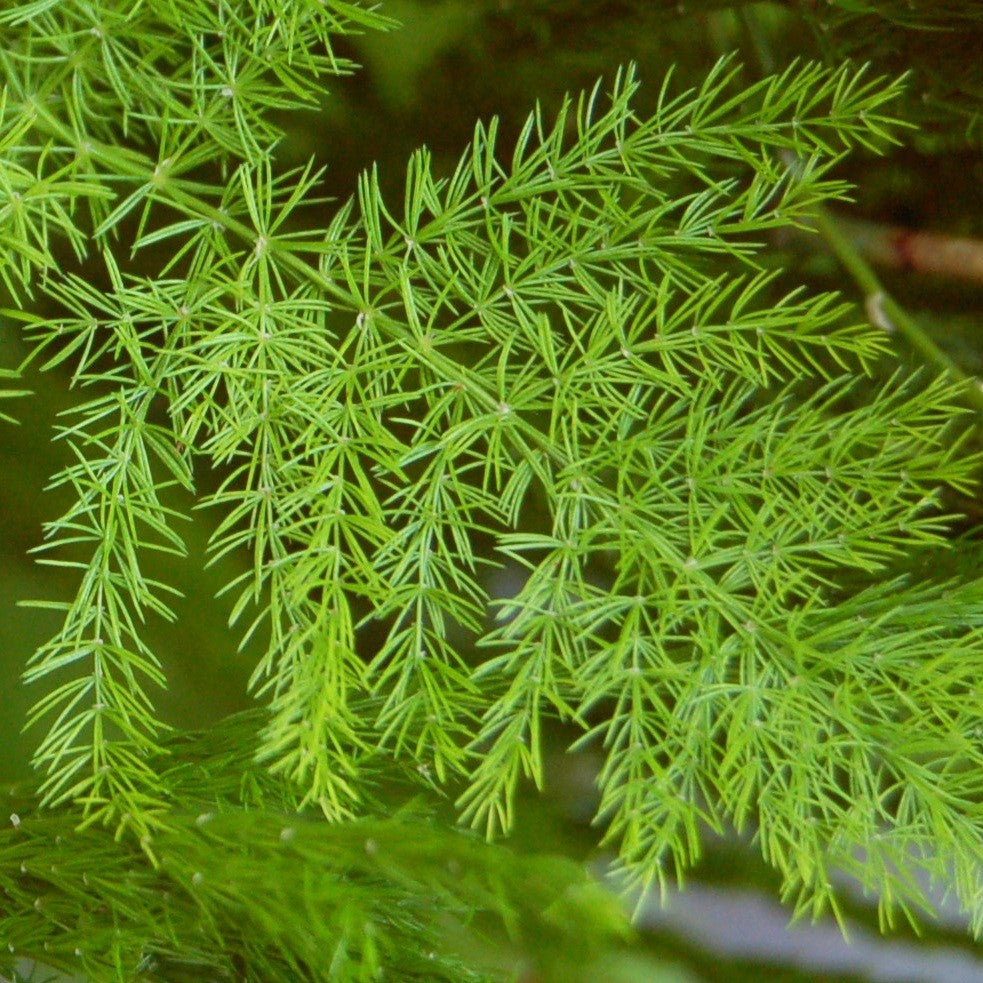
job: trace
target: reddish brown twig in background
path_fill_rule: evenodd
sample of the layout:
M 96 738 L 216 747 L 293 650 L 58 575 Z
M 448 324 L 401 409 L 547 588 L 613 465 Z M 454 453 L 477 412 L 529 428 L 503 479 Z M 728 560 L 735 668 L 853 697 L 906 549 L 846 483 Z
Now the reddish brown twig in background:
M 892 269 L 906 270 L 952 278 L 983 284 L 983 240 L 956 237 L 857 220 L 836 215 L 836 223 L 860 254 L 876 265 Z

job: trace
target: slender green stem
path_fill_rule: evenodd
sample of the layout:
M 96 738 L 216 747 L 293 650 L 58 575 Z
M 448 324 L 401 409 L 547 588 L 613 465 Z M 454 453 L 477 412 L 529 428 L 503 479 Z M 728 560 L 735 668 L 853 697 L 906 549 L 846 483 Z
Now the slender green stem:
M 983 240 L 952 235 L 944 232 L 889 225 L 862 219 L 843 216 L 834 211 L 830 214 L 841 231 L 855 246 L 858 252 L 876 267 L 911 272 L 918 274 L 983 285 Z
M 942 350 L 916 321 L 886 290 L 871 266 L 841 229 L 836 221 L 822 204 L 816 204 L 813 216 L 813 225 L 865 295 L 865 305 L 868 317 L 872 323 L 892 333 L 896 331 L 930 364 L 945 372 L 955 381 L 963 384 L 965 402 L 979 412 L 983 412 L 983 382 L 968 374 L 947 354 Z M 768 38 L 762 29 L 754 10 L 748 7 L 742 7 L 739 14 L 746 33 L 764 74 L 772 74 L 775 67 L 775 60 Z
M 745 6 L 741 6 L 739 12 L 740 19 L 764 74 L 773 74 L 775 70 L 775 59 L 767 37 L 762 29 L 754 11 Z
M 868 316 L 872 322 L 890 331 L 896 330 L 930 363 L 945 371 L 955 380 L 965 385 L 967 401 L 977 410 L 983 411 L 983 390 L 978 380 L 965 373 L 954 360 L 945 353 L 903 308 L 888 293 L 871 267 L 850 241 L 824 207 L 816 206 L 813 224 L 842 264 L 865 293 Z

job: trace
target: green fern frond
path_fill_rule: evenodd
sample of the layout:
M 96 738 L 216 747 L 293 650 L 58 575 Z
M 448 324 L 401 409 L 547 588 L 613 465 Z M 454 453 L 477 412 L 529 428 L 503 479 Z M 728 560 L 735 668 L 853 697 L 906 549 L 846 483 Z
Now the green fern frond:
M 581 925 L 580 959 L 586 960 L 627 935 L 626 920 L 612 900 L 576 864 L 556 858 L 527 858 L 442 828 L 419 810 L 331 825 L 298 815 L 292 783 L 274 780 L 250 761 L 259 722 L 255 713 L 232 718 L 215 731 L 169 740 L 166 756 L 154 761 L 171 789 L 167 827 L 137 843 L 98 827 L 73 830 L 74 815 L 37 809 L 37 802 L 15 793 L 7 797 L 12 821 L 0 834 L 0 936 L 11 954 L 34 955 L 49 967 L 94 981 L 199 979 L 206 974 L 262 980 L 283 978 L 369 981 L 385 975 L 400 980 L 505 981 L 519 965 L 533 966 L 558 982 L 570 968 L 553 941 L 567 919 Z

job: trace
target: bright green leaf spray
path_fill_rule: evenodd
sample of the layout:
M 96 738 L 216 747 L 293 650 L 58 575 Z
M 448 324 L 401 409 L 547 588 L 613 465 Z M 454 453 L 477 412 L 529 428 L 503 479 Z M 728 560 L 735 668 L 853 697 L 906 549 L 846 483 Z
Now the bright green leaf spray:
M 339 0 L 38 2 L 3 11 L 5 97 L 0 118 L 0 274 L 43 367 L 68 366 L 81 399 L 56 433 L 73 457 L 51 484 L 72 489 L 72 505 L 46 526 L 41 560 L 75 572 L 75 598 L 53 603 L 62 627 L 29 661 L 40 797 L 23 799 L 0 843 L 0 934 L 12 953 L 105 980 L 204 978 L 211 971 L 256 980 L 500 979 L 511 971 L 480 952 L 467 928 L 477 911 L 545 933 L 559 895 L 603 936 L 621 924 L 575 866 L 516 856 L 430 824 L 416 798 L 427 788 L 451 792 L 463 822 L 491 835 L 509 830 L 521 781 L 544 782 L 543 726 L 560 719 L 603 755 L 597 823 L 632 886 L 664 885 L 696 859 L 705 830 L 750 829 L 799 910 L 836 906 L 831 874 L 844 870 L 881 893 L 884 919 L 926 903 L 913 868 L 947 878 L 979 933 L 982 619 L 977 584 L 922 584 L 884 575 L 895 561 L 944 543 L 940 488 L 967 489 L 978 464 L 952 430 L 962 389 L 943 380 L 867 381 L 887 342 L 830 295 L 782 294 L 758 262 L 764 236 L 849 191 L 830 169 L 851 146 L 878 149 L 895 131 L 887 109 L 900 87 L 857 70 L 798 65 L 741 90 L 735 65 L 719 62 L 695 91 L 664 82 L 654 114 L 641 119 L 632 108 L 638 81 L 631 67 L 563 105 L 553 120 L 536 110 L 513 148 L 499 145 L 495 123 L 480 125 L 453 170 L 438 175 L 425 148 L 408 162 L 403 200 L 385 200 L 371 171 L 341 208 L 317 200 L 318 170 L 277 168 L 277 111 L 315 105 L 325 77 L 352 69 L 331 47 L 333 37 L 391 25 L 374 11 Z M 216 517 L 212 556 L 249 555 L 252 569 L 229 586 L 242 638 L 267 641 L 250 683 L 262 707 L 201 736 L 169 733 L 153 707 L 164 673 L 142 634 L 147 618 L 170 618 L 172 587 L 146 572 L 151 553 L 184 553 L 175 488 L 195 495 L 195 474 L 210 464 L 225 477 L 196 502 Z M 490 593 L 494 570 L 518 585 L 507 597 Z M 411 812 L 375 793 L 395 782 Z

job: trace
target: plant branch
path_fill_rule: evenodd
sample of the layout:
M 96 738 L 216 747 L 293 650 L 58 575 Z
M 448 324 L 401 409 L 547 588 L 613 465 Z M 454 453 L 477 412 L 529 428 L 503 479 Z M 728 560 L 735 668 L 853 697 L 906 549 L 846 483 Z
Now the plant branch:
M 852 218 L 839 215 L 830 216 L 862 256 L 877 265 L 885 268 L 936 275 L 983 285 L 983 240 L 952 236 Z
M 943 370 L 955 381 L 965 385 L 965 398 L 977 411 L 983 411 L 983 390 L 978 380 L 964 372 L 954 360 L 943 351 L 900 304 L 887 292 L 871 266 L 854 243 L 824 207 L 816 206 L 813 223 L 829 247 L 865 294 L 865 306 L 870 322 L 890 332 L 897 331 L 931 364 Z
M 965 401 L 979 412 L 983 410 L 983 386 L 978 379 L 965 373 L 955 361 L 945 353 L 905 310 L 887 292 L 869 263 L 862 253 L 859 244 L 821 203 L 816 203 L 812 223 L 829 247 L 865 294 L 865 310 L 871 323 L 891 333 L 897 331 L 931 364 L 942 370 L 954 381 L 963 384 Z M 770 74 L 774 71 L 775 59 L 768 39 L 752 9 L 744 7 L 740 10 L 741 21 L 764 74 Z M 983 267 L 983 255 L 978 258 Z

